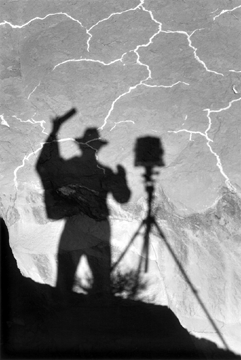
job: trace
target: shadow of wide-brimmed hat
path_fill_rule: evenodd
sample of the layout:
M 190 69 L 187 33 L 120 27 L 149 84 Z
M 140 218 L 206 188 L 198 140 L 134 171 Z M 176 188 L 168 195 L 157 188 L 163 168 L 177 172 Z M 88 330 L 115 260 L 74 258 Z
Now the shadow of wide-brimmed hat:
M 76 138 L 75 137 L 75 141 L 79 143 L 80 147 L 82 145 L 88 144 L 91 146 L 96 147 L 100 147 L 109 143 L 107 141 L 100 138 L 100 135 L 97 128 L 88 128 L 85 132 L 83 136 L 84 137 Z

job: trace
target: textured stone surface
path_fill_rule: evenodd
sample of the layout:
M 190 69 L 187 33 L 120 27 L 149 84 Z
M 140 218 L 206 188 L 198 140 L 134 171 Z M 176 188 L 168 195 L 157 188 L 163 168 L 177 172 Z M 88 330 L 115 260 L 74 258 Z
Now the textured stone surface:
M 64 220 L 53 221 L 47 217 L 42 186 L 35 168 L 40 151 L 51 129 L 51 118 L 62 115 L 74 106 L 78 112 L 60 130 L 58 143 L 63 158 L 68 159 L 81 154 L 74 139 L 82 136 L 87 127 L 96 126 L 109 144 L 99 152 L 99 161 L 115 171 L 119 163 L 126 169 L 128 182 L 132 195 L 129 203 L 121 205 L 109 198 L 112 255 L 115 260 L 124 249 L 145 213 L 146 205 L 142 175 L 143 169 L 134 166 L 134 149 L 137 136 L 160 136 L 165 152 L 164 159 L 165 163 L 156 179 L 156 198 L 157 220 L 208 309 L 219 326 L 232 349 L 240 353 L 241 291 L 240 275 L 241 213 L 240 196 L 241 180 L 240 109 L 241 103 L 240 24 L 241 0 L 140 1 L 46 1 L 20 0 L 0 3 L 1 60 L 0 149 L 0 211 L 9 228 L 10 241 L 21 272 L 34 280 L 54 286 L 56 279 L 56 255 L 59 239 L 64 226 Z M 149 286 L 142 298 L 170 307 L 178 316 L 183 325 L 199 336 L 208 337 L 222 345 L 180 273 L 163 242 L 156 233 L 151 236 Z M 120 266 L 126 268 L 136 266 L 139 260 L 142 237 L 139 236 Z M 91 225 L 98 235 L 98 226 L 84 213 L 81 218 L 84 229 Z

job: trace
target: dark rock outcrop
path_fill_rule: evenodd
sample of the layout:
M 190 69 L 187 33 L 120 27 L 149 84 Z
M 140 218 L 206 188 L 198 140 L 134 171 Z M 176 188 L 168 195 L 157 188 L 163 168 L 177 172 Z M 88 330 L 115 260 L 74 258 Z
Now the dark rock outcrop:
M 80 295 L 73 293 L 68 304 L 63 304 L 56 298 L 54 289 L 46 285 L 38 284 L 31 280 L 23 277 L 20 273 L 8 242 L 8 230 L 2 218 L 1 220 L 1 306 L 2 324 L 1 351 L 2 359 L 53 358 L 163 358 L 188 358 L 203 359 L 207 358 L 226 359 L 237 358 L 233 353 L 219 349 L 209 341 L 196 339 L 183 329 L 178 320 L 171 310 L 166 307 L 142 303 L 143 302 L 114 297 L 109 299 Z

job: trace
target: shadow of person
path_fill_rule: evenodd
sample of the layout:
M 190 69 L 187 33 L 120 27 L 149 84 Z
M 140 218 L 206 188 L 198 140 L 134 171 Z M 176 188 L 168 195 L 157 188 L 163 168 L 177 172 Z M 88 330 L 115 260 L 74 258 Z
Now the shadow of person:
M 41 358 L 46 359 L 115 358 L 172 359 L 176 358 L 203 359 L 240 359 L 239 355 L 220 348 L 209 340 L 196 338 L 183 328 L 174 313 L 166 306 L 162 306 L 117 296 L 113 300 L 111 306 L 103 306 L 90 301 L 88 296 L 75 295 L 79 301 L 66 308 L 58 307 L 52 300 L 52 295 L 55 291 L 51 286 L 37 283 L 21 274 L 11 248 L 9 241 L 10 225 L 9 230 L 0 216 L 1 300 L 1 338 L 0 355 L 1 359 L 28 359 Z M 66 218 L 66 224 L 59 247 L 69 244 L 72 234 L 79 228 L 81 232 L 75 238 L 78 243 L 82 241 L 84 233 L 88 237 L 87 228 L 90 232 L 96 224 L 95 237 L 103 238 L 97 224 L 102 223 L 103 219 L 108 223 L 107 214 L 101 215 L 103 211 L 100 205 L 91 217 L 91 199 L 99 204 L 100 193 L 96 200 L 91 198 L 98 195 L 94 192 L 87 197 L 92 182 L 83 186 L 81 180 L 77 184 L 71 176 L 68 183 L 61 169 L 61 158 L 55 157 L 53 152 L 57 139 L 53 129 L 52 133 L 44 147 L 40 163 L 38 164 L 45 191 L 46 209 L 51 219 L 57 219 Z M 123 172 L 120 168 L 116 174 L 110 170 L 109 174 L 115 179 L 116 184 L 112 181 L 109 187 L 107 177 L 107 167 L 102 166 L 96 159 L 92 162 L 106 170 L 105 177 L 100 177 L 107 188 L 104 194 L 104 209 L 108 209 L 106 205 L 106 194 L 111 188 L 117 198 L 123 198 L 122 190 L 127 199 L 130 195 Z M 88 142 L 93 135 L 87 130 L 80 141 L 80 146 L 94 146 L 94 141 Z M 132 273 L 129 278 L 118 278 L 116 285 L 119 290 L 126 289 L 124 282 L 133 283 Z M 87 252 L 90 263 L 92 255 L 100 252 L 94 249 L 92 254 L 89 247 L 76 253 L 76 258 Z M 140 154 L 136 157 L 140 166 L 154 165 Z M 106 261 L 97 257 L 96 268 L 100 269 Z M 67 257 L 66 265 L 72 262 L 75 256 Z M 73 271 L 68 285 L 70 289 L 73 282 Z M 74 222 L 78 224 L 67 227 L 68 220 Z M 104 237 L 103 243 L 109 245 L 109 238 Z M 98 284 L 103 288 L 105 278 Z M 87 155 L 84 149 L 80 158 Z M 83 206 L 83 198 L 88 200 Z M 96 129 L 92 129 L 94 133 L 98 133 Z M 92 243 L 84 239 L 88 245 Z M 68 194 L 72 194 L 72 200 Z M 104 249 L 101 253 L 105 254 Z
M 110 294 L 111 290 L 110 281 L 111 264 L 109 211 L 107 203 L 107 194 L 112 194 L 115 200 L 120 203 L 126 203 L 129 199 L 131 194 L 126 181 L 126 174 L 124 169 L 121 165 L 117 165 L 117 173 L 113 172 L 110 168 L 100 163 L 97 155 L 102 146 L 106 145 L 107 141 L 101 140 L 97 128 L 88 128 L 82 137 L 76 139 L 82 154 L 67 160 L 61 158 L 57 134 L 63 122 L 68 119 L 68 115 L 53 120 L 53 128 L 43 147 L 37 162 L 36 168 L 41 179 L 45 192 L 45 203 L 47 215 L 50 219 L 66 219 L 65 226 L 60 239 L 58 251 L 57 290 L 62 299 L 69 296 L 73 288 L 76 271 L 82 256 L 86 256 L 92 275 L 92 282 L 89 294 Z

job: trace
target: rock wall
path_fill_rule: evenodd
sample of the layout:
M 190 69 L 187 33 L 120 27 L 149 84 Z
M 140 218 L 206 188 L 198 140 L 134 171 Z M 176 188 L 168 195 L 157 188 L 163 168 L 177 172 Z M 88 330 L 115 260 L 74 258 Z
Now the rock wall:
M 78 113 L 62 126 L 57 140 L 63 159 L 81 155 L 76 138 L 80 138 L 88 127 L 97 127 L 102 138 L 109 142 L 98 154 L 98 161 L 116 172 L 116 166 L 120 164 L 124 167 L 132 197 L 127 204 L 119 205 L 109 196 L 112 258 L 114 262 L 125 248 L 146 213 L 146 195 L 142 177 L 143 168 L 134 166 L 136 141 L 137 137 L 152 136 L 162 139 L 165 165 L 155 177 L 155 201 L 156 219 L 186 272 L 233 350 L 240 353 L 241 290 L 240 275 L 241 208 L 240 203 L 240 123 L 241 85 L 240 60 L 241 50 L 239 41 L 241 8 L 241 1 L 191 0 L 186 2 L 170 1 L 105 1 L 99 2 L 85 1 L 77 2 L 71 1 L 41 2 L 23 0 L 16 2 L 1 3 L 0 29 L 2 42 L 1 61 L 1 140 L 0 211 L 9 228 L 11 246 L 22 274 L 39 282 L 55 286 L 57 269 L 56 260 L 59 240 L 65 225 L 65 219 L 53 221 L 47 217 L 42 184 L 36 170 L 36 163 L 51 129 L 51 119 L 62 115 L 74 106 Z M 191 290 L 187 285 L 159 234 L 153 230 L 150 241 L 148 288 L 142 296 L 147 301 L 168 305 L 178 316 L 183 325 L 198 336 L 210 338 L 221 344 Z M 141 255 L 142 233 L 133 244 L 119 266 L 124 269 L 136 267 Z M 98 225 L 82 210 L 79 220 L 85 229 L 90 228 L 100 237 Z M 84 275 L 80 265 L 79 276 Z

